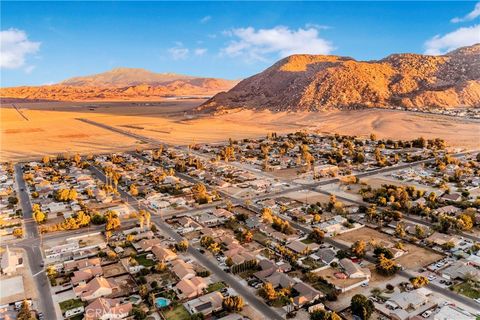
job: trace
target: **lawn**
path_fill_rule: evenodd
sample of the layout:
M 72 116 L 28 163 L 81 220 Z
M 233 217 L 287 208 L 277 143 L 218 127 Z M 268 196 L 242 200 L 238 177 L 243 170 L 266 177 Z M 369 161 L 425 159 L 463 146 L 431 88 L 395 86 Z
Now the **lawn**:
M 170 310 L 168 310 L 162 311 L 163 315 L 164 315 L 165 319 L 172 320 L 189 320 L 191 319 L 190 315 L 183 305 L 179 304 L 174 308 Z
M 135 257 L 135 259 L 137 262 L 145 267 L 151 267 L 155 265 L 155 261 L 148 259 L 147 259 L 145 254 L 143 255 L 139 255 Z
M 313 240 L 309 238 L 306 238 L 300 241 L 305 244 L 311 244 L 315 242 Z
M 62 311 L 63 312 L 79 307 L 84 306 L 84 302 L 79 299 L 71 299 L 59 303 L 60 307 Z
M 211 283 L 207 288 L 207 291 L 208 293 L 221 290 L 221 289 L 225 288 L 225 284 L 222 282 Z
M 471 298 L 474 299 L 480 298 L 480 283 L 476 283 L 473 281 L 467 281 L 453 286 L 453 290 L 461 294 Z

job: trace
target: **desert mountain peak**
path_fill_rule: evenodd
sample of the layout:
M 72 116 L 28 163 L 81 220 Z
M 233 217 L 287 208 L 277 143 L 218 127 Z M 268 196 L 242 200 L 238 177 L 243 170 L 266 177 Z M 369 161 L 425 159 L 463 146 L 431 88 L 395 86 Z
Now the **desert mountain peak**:
M 294 55 L 284 58 L 262 72 L 242 81 L 228 92 L 218 94 L 198 108 L 202 110 L 214 110 L 236 108 L 246 108 L 294 111 L 303 110 L 318 110 L 338 108 L 379 107 L 389 107 L 393 106 L 426 108 L 431 107 L 480 107 L 480 44 L 457 49 L 445 55 L 437 56 L 404 53 L 390 55 L 384 59 L 371 61 L 358 61 L 348 57 L 324 55 Z

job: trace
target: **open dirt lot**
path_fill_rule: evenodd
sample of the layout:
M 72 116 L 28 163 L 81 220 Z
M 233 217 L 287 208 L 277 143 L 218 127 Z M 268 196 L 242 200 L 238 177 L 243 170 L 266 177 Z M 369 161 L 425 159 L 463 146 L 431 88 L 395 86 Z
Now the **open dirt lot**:
M 425 266 L 444 257 L 437 253 L 408 243 L 404 243 L 407 253 L 395 260 L 405 268 L 414 270 Z M 382 240 L 392 242 L 393 238 L 385 234 L 365 226 L 364 228 L 336 236 L 335 239 L 350 243 L 360 240 L 367 242 L 374 240 L 378 242 Z
M 61 153 L 98 153 L 147 147 L 144 142 L 79 121 L 78 118 L 85 118 L 136 133 L 165 142 L 184 145 L 192 143 L 225 141 L 230 137 L 234 139 L 264 136 L 269 132 L 286 133 L 301 130 L 314 130 L 320 133 L 333 133 L 366 136 L 373 132 L 380 138 L 411 139 L 421 136 L 428 138 L 445 138 L 450 145 L 477 148 L 480 135 L 477 121 L 391 110 L 372 110 L 309 112 L 294 113 L 244 110 L 216 116 L 192 114 L 191 109 L 200 104 L 203 100 L 166 100 L 158 102 L 141 103 L 129 102 L 57 102 L 15 103 L 20 112 L 5 102 L 0 109 L 1 127 L 0 140 L 2 161 L 37 158 L 47 154 L 53 155 Z

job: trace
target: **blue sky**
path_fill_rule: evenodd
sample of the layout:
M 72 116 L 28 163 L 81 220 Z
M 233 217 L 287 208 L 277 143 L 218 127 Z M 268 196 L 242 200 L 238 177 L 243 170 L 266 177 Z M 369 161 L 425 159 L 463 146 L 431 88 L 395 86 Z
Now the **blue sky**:
M 157 72 L 172 72 L 193 75 L 237 79 L 246 77 L 261 71 L 279 59 L 293 53 L 310 53 L 344 55 L 360 60 L 379 59 L 392 53 L 401 52 L 440 54 L 456 47 L 480 42 L 480 4 L 475 2 L 9 2 L 1 1 L 1 86 L 36 85 L 54 83 L 70 77 L 102 72 L 117 67 L 138 67 Z

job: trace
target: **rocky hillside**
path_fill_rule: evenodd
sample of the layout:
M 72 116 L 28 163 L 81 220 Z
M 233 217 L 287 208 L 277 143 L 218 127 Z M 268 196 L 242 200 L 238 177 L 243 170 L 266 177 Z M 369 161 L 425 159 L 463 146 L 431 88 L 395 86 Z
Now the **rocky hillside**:
M 169 73 L 154 73 L 143 69 L 123 68 L 118 68 L 102 73 L 89 76 L 72 78 L 55 85 L 0 88 L 0 97 L 35 100 L 56 100 L 69 101 L 92 100 L 152 100 L 169 96 L 210 96 L 222 91 L 230 90 L 237 82 L 228 80 L 212 78 L 202 78 Z
M 480 44 L 461 48 L 442 56 L 431 56 L 415 54 L 394 54 L 377 61 L 359 61 L 346 57 L 315 55 L 293 55 L 279 61 L 264 71 L 242 81 L 228 92 L 218 94 L 200 106 L 198 110 L 221 110 L 235 108 L 249 108 L 296 111 L 307 110 L 311 111 L 338 108 L 347 109 L 363 107 L 386 107 L 397 106 L 409 108 L 441 107 L 445 108 L 466 107 L 480 107 Z

